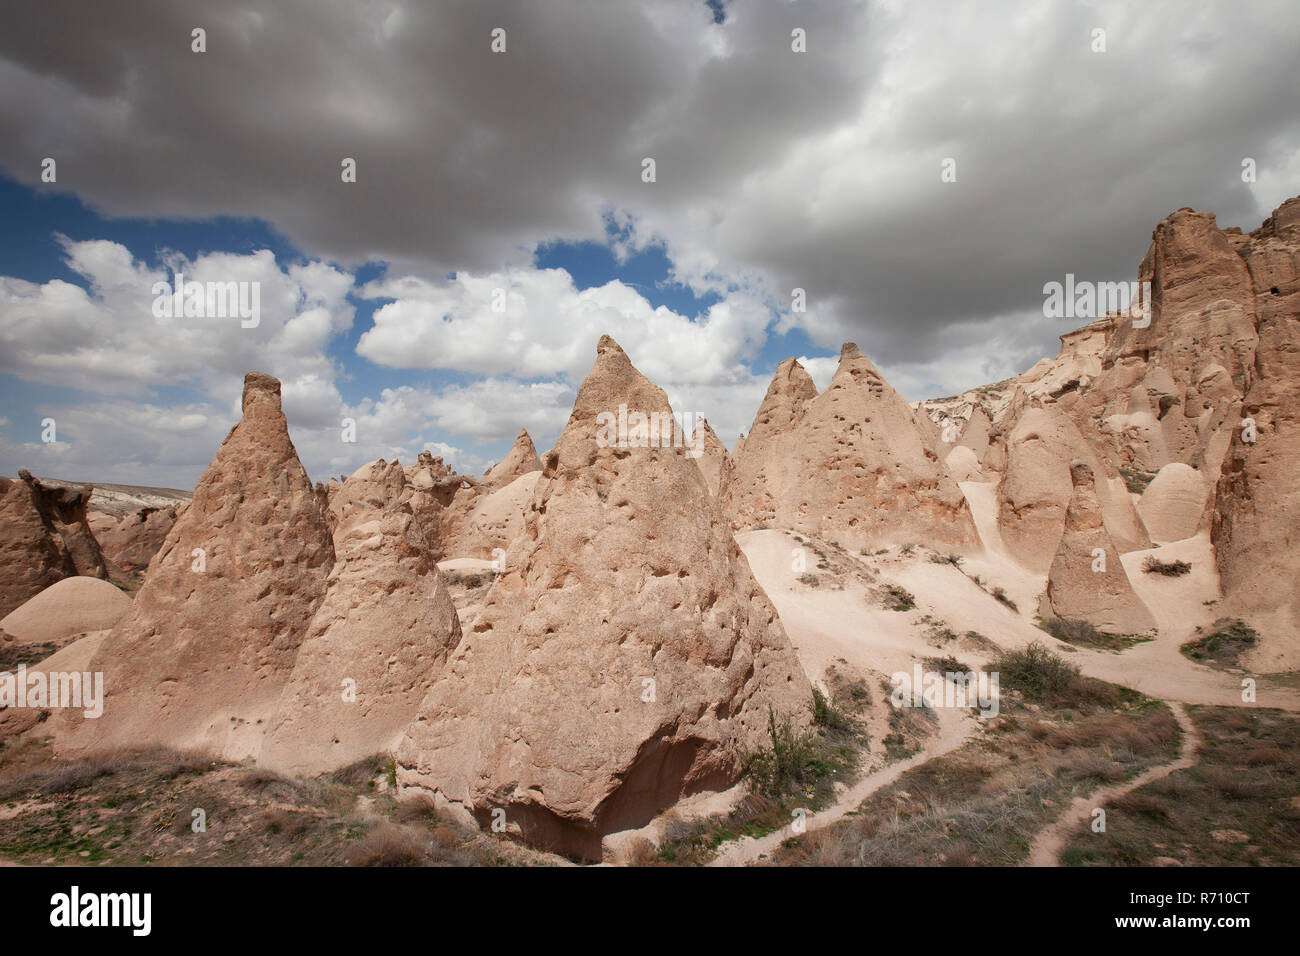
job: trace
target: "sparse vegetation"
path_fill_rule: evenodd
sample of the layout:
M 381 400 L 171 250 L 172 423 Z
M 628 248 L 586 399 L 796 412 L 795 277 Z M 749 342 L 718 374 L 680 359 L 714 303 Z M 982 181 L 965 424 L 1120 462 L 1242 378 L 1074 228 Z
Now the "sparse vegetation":
M 960 568 L 963 560 L 962 556 L 954 553 L 946 554 L 936 552 L 931 555 L 930 559 L 932 563 L 941 564 L 946 564 Z
M 1184 655 L 1198 662 L 1227 667 L 1236 667 L 1242 654 L 1256 644 L 1258 635 L 1245 621 L 1225 618 L 1215 622 L 1210 634 L 1195 639 L 1184 644 L 1180 649 Z
M 885 584 L 880 587 L 882 605 L 890 609 L 902 612 L 911 610 L 915 608 L 915 597 L 908 591 L 900 586 L 893 584 Z
M 1144 573 L 1154 573 L 1166 576 L 1179 576 L 1189 573 L 1192 567 L 1189 562 L 1178 560 L 1170 562 L 1163 562 L 1153 555 L 1149 555 L 1142 564 Z
M 1072 645 L 1107 650 L 1118 651 L 1153 639 L 1149 635 L 1118 635 L 1101 630 L 1085 620 L 1059 618 L 1049 618 L 1036 620 L 1039 627 L 1059 640 Z
M 1082 676 L 1078 666 L 1070 664 L 1051 652 L 1044 644 L 1034 641 L 1022 650 L 1004 651 L 985 670 L 999 673 L 1001 690 L 1019 693 L 1025 700 L 1054 706 L 1117 703 L 1123 697 L 1134 693 L 1092 678 Z
M 1175 757 L 1181 735 L 1169 708 L 1129 691 L 1106 685 L 1075 700 L 1068 692 L 1052 706 L 1036 706 L 1033 713 L 1014 699 L 1006 700 L 990 729 L 958 750 L 908 770 L 897 781 L 871 795 L 851 816 L 782 844 L 767 863 L 774 865 L 867 866 L 907 865 L 1014 865 L 1024 863 L 1034 836 L 1078 795 L 1088 793 L 1105 783 L 1126 779 Z M 1027 670 L 1041 672 L 1046 658 L 1036 654 Z M 1067 691 L 1079 677 L 1067 669 L 1061 686 Z
M 1155 476 L 1155 472 L 1132 465 L 1125 464 L 1119 466 L 1119 471 L 1125 482 L 1128 492 L 1142 494 Z
M 1195 866 L 1300 865 L 1300 776 L 1300 717 L 1277 710 L 1195 706 L 1187 708 L 1203 739 L 1195 766 L 1173 772 L 1106 805 L 1107 829 L 1101 834 L 1083 827 L 1065 847 L 1060 858 L 1064 864 L 1090 866 L 1172 865 Z
M 307 780 L 163 748 L 107 753 L 85 760 L 54 762 L 47 742 L 25 738 L 5 743 L 0 758 L 0 856 L 33 865 L 103 864 L 108 865 L 488 865 L 553 862 L 553 858 L 490 835 L 457 827 L 434 813 L 431 805 L 417 814 L 394 799 L 394 789 L 386 783 L 392 766 L 387 756 L 373 756 L 332 773 Z M 206 830 L 194 831 L 194 808 L 204 810 Z
M 1018 607 L 1014 601 L 1010 598 L 1002 587 L 998 586 L 993 588 L 990 593 L 998 602 L 1009 608 L 1013 612 L 1018 613 Z
M 801 583 L 814 588 L 819 587 L 821 582 L 820 576 L 814 573 L 809 572 L 800 575 L 797 580 Z
M 13 640 L 0 640 L 0 672 L 13 672 L 20 664 L 29 666 L 38 663 L 51 655 L 58 649 L 58 645 L 53 643 L 23 643 Z

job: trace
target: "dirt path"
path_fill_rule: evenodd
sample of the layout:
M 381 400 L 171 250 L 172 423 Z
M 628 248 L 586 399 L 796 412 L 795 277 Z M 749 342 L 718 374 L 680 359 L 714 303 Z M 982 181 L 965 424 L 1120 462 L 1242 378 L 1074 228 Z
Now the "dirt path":
M 1178 770 L 1193 767 L 1197 761 L 1197 751 L 1202 741 L 1201 735 L 1181 703 L 1173 701 L 1166 701 L 1178 722 L 1183 734 L 1179 757 L 1170 763 L 1152 768 L 1130 781 L 1101 788 L 1088 795 L 1076 798 L 1057 821 L 1042 830 L 1031 845 L 1027 866 L 1059 866 L 1059 856 L 1071 835 L 1080 827 L 1090 821 L 1093 810 L 1138 788 Z
M 805 833 L 814 831 L 837 821 L 856 808 L 872 793 L 894 782 L 907 770 L 959 748 L 975 733 L 976 721 L 959 710 L 937 710 L 940 722 L 939 733 L 928 740 L 924 749 L 912 757 L 885 766 L 865 776 L 841 794 L 834 804 L 804 818 Z M 791 824 L 760 838 L 746 837 L 730 842 L 709 866 L 744 866 L 755 862 L 762 856 L 770 854 L 785 840 L 799 835 L 794 832 Z

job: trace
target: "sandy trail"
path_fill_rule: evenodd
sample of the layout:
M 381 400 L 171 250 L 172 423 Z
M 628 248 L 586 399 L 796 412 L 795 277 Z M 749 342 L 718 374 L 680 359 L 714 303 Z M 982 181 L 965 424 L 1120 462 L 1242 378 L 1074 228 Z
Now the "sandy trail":
M 907 770 L 961 747 L 976 731 L 976 721 L 961 711 L 950 709 L 938 709 L 939 733 L 927 740 L 924 749 L 911 757 L 888 765 L 866 775 L 842 793 L 833 804 L 816 813 L 805 815 L 803 822 L 806 834 L 837 821 L 856 808 L 872 793 L 892 783 Z M 741 866 L 750 864 L 771 853 L 785 840 L 799 836 L 793 829 L 793 823 L 760 838 L 744 837 L 730 843 L 710 862 L 709 866 Z
M 941 653 L 927 642 L 922 616 L 942 619 L 958 636 L 973 629 L 1005 649 L 1019 649 L 1035 641 L 1047 644 L 1090 676 L 1131 688 L 1169 703 L 1184 730 L 1184 756 L 1119 788 L 1106 788 L 1076 802 L 1057 825 L 1040 835 L 1034 851 L 1054 858 L 1067 834 L 1097 804 L 1188 764 L 1199 739 L 1181 704 L 1243 706 L 1241 675 L 1201 666 L 1180 654 L 1179 648 L 1197 624 L 1213 621 L 1218 585 L 1208 535 L 1122 556 L 1136 591 L 1150 607 L 1159 627 L 1159 639 L 1117 653 L 1076 648 L 1053 639 L 1033 623 L 1037 594 L 1043 587 L 1043 576 L 1028 572 L 1007 555 L 996 526 L 996 503 L 992 482 L 963 482 L 986 553 L 968 557 L 961 568 L 931 562 L 920 550 L 909 558 L 893 554 L 872 560 L 883 580 L 899 584 L 915 594 L 917 607 L 911 613 L 882 609 L 865 584 L 847 578 L 843 591 L 800 584 L 790 561 L 799 541 L 783 530 L 743 532 L 736 537 L 758 581 L 773 602 L 810 678 L 816 681 L 837 657 L 864 669 L 887 673 L 909 669 L 916 660 Z M 975 722 L 966 716 L 954 725 L 955 714 L 940 711 L 941 731 L 925 750 L 906 761 L 869 773 L 825 810 L 805 818 L 807 831 L 832 823 L 910 768 L 960 746 L 972 734 Z M 769 852 L 793 834 L 788 827 L 761 839 L 744 838 L 725 847 L 713 865 L 744 865 Z M 1141 572 L 1141 562 L 1156 549 L 1163 560 L 1190 560 L 1194 573 L 1176 579 Z M 1300 691 L 1261 687 L 1257 704 L 1300 711 Z M 1002 585 L 1020 607 L 1013 612 L 973 582 L 969 574 L 981 574 L 987 586 Z M 988 664 L 989 654 L 962 647 L 957 656 L 970 664 Z
M 1031 846 L 1027 862 L 1028 866 L 1058 866 L 1060 853 L 1073 833 L 1081 826 L 1090 821 L 1094 809 L 1180 769 L 1187 769 L 1195 765 L 1202 739 L 1199 731 L 1181 703 L 1167 701 L 1183 733 L 1179 757 L 1170 763 L 1149 769 L 1130 781 L 1101 788 L 1087 795 L 1075 798 L 1057 821 L 1041 831 Z

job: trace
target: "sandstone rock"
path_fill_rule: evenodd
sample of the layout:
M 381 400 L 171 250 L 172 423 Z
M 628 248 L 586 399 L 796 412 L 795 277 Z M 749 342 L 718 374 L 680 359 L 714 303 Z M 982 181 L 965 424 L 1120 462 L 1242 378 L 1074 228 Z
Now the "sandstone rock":
M 145 571 L 153 556 L 157 553 L 176 519 L 177 513 L 174 507 L 147 507 L 116 520 L 107 515 L 95 515 L 90 518 L 90 524 L 107 562 L 126 576 Z
M 482 489 L 480 493 L 464 492 L 457 496 L 451 507 L 440 513 L 437 528 L 438 541 L 432 546 L 439 560 L 470 558 L 489 560 L 500 557 L 500 552 L 508 552 L 523 533 L 525 512 L 531 503 L 534 490 L 542 475 L 542 471 L 531 471 L 521 475 L 508 484 L 493 490 Z
M 495 465 L 484 475 L 482 483 L 490 488 L 503 487 L 522 475 L 541 470 L 542 464 L 527 430 L 521 429 L 506 457 Z
M 1004 542 L 1014 557 L 1031 570 L 1047 571 L 1057 551 L 1069 503 L 1074 492 L 1069 462 L 1080 457 L 1099 478 L 1096 485 L 1109 533 L 1122 552 L 1151 546 L 1120 476 L 1105 474 L 1107 466 L 1092 450 L 1069 419 L 1052 405 L 1030 404 L 1021 411 L 1006 440 L 1006 462 L 998 488 L 999 524 Z
M 97 543 L 87 523 L 86 506 L 93 490 L 90 486 L 34 478 L 29 472 L 22 470 L 17 480 L 0 477 L 0 615 L 7 614 L 58 580 L 70 576 L 106 577 L 107 571 Z
M 983 477 L 976 454 L 969 446 L 958 445 L 950 452 L 945 460 L 945 464 L 953 480 L 958 482 L 971 481 L 982 481 Z
M 1084 461 L 1075 460 L 1070 465 L 1073 492 L 1065 518 L 1064 530 L 1050 569 L 1043 607 L 1043 616 L 1087 621 L 1103 631 L 1121 635 L 1145 633 L 1156 627 L 1153 617 L 1134 592 L 1120 560 L 1120 554 L 1106 530 L 1091 469 Z
M 1254 380 L 1242 403 L 1241 419 L 1232 422 L 1231 441 L 1215 491 L 1212 533 L 1226 606 L 1249 621 L 1261 634 L 1261 646 L 1251 657 L 1259 669 L 1293 669 L 1300 665 L 1300 577 L 1295 570 L 1300 547 L 1300 360 L 1300 225 L 1296 221 L 1297 200 L 1289 200 L 1256 232 L 1242 250 L 1254 278 L 1258 313 L 1259 343 L 1253 371 Z M 1254 430 L 1242 424 L 1248 418 Z
M 730 481 L 733 468 L 731 456 L 726 447 L 718 437 L 705 418 L 699 416 L 695 427 L 702 430 L 703 434 L 700 446 L 703 454 L 695 460 L 702 471 L 711 494 L 718 496 L 721 488 Z
M 950 447 L 937 441 L 922 412 L 911 409 L 851 342 L 843 347 L 839 366 L 826 392 L 817 396 L 810 380 L 796 362 L 782 363 L 750 433 L 727 490 L 727 507 L 738 529 L 765 523 L 826 538 L 853 549 L 913 542 L 960 550 L 979 546 L 968 505 L 938 455 Z
M 1209 489 L 1203 476 L 1195 469 L 1179 462 L 1173 462 L 1163 467 L 1147 487 L 1138 502 L 1137 509 L 1153 541 L 1161 543 L 1173 542 L 1193 536 L 1200 525 Z
M 958 444 L 970 449 L 974 455 L 977 463 L 981 463 L 989 447 L 992 424 L 990 416 L 983 407 L 976 405 L 973 410 L 961 434 Z
M 432 549 L 413 513 L 401 464 L 379 460 L 362 467 L 342 484 L 331 505 L 335 515 L 333 542 L 335 561 L 326 584 L 326 594 L 310 622 L 258 762 L 288 772 L 310 775 L 347 765 L 372 754 L 392 751 L 461 634 L 455 608 L 434 562 Z
M 131 599 L 118 588 L 103 579 L 73 575 L 51 585 L 0 620 L 0 629 L 10 634 L 20 643 L 48 643 L 63 644 L 86 632 L 111 628 L 131 605 Z
M 104 671 L 106 699 L 102 718 L 82 721 L 78 712 L 63 711 L 48 723 L 61 722 L 54 746 L 63 753 L 114 747 L 160 745 L 201 748 L 230 759 L 255 758 L 293 667 L 302 638 L 322 597 L 334 557 L 331 539 L 314 490 L 296 455 L 281 408 L 279 381 L 252 371 L 245 377 L 242 420 L 232 429 L 196 487 L 192 502 L 169 532 L 134 603 L 95 656 L 94 669 Z
M 493 585 L 484 607 L 431 690 L 398 750 L 398 782 L 402 793 L 430 790 L 439 804 L 487 824 L 496 808 L 504 811 L 507 828 L 532 843 L 586 859 L 599 859 L 602 835 L 639 826 L 686 794 L 728 787 L 738 778 L 740 750 L 759 746 L 766 734 L 769 709 L 806 723 L 811 690 L 770 602 L 755 581 L 699 468 L 681 447 L 622 447 L 597 441 L 597 416 L 620 406 L 653 414 L 670 412 L 665 395 L 638 372 L 614 341 L 606 336 L 532 498 L 518 558 Z

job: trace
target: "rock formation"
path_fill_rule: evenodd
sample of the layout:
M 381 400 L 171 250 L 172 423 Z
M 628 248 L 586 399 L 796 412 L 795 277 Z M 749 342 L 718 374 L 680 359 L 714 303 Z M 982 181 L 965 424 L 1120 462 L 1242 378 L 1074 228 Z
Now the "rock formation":
M 89 522 L 106 561 L 110 567 L 110 576 L 128 578 L 138 575 L 146 569 L 149 562 L 161 547 L 177 516 L 176 507 L 145 507 L 119 518 L 100 513 L 90 515 Z
M 1253 365 L 1246 370 L 1250 386 L 1243 399 L 1241 418 L 1231 422 L 1231 441 L 1215 491 L 1212 519 L 1212 534 L 1226 607 L 1245 618 L 1260 631 L 1263 645 L 1254 660 L 1261 669 L 1293 669 L 1300 665 L 1300 576 L 1295 568 L 1300 549 L 1300 385 L 1300 235 L 1300 199 L 1290 199 L 1258 229 L 1236 245 L 1251 274 L 1258 320 L 1258 347 Z
M 106 698 L 102 718 L 82 721 L 78 712 L 63 711 L 70 725 L 55 738 L 60 752 L 151 744 L 203 748 L 230 759 L 255 758 L 296 659 L 300 643 L 322 597 L 334 558 L 332 541 L 316 495 L 291 443 L 281 406 L 279 381 L 254 371 L 244 378 L 243 419 L 232 429 L 196 487 L 193 500 L 169 532 L 134 603 L 95 655 L 93 668 L 104 672 Z
M 1091 468 L 1083 461 L 1075 460 L 1069 465 L 1073 489 L 1056 553 L 1051 565 L 1041 612 L 1043 616 L 1085 621 L 1104 631 L 1116 634 L 1140 634 L 1152 630 L 1155 625 L 1153 617 L 1134 592 L 1120 560 L 1120 553 L 1106 530 Z
M 1137 509 L 1153 541 L 1163 543 L 1181 540 L 1195 535 L 1201 523 L 1206 504 L 1208 489 L 1205 479 L 1198 470 L 1180 462 L 1173 462 L 1164 466 L 1146 488 L 1137 504 Z
M 342 484 L 331 503 L 335 562 L 326 583 L 326 593 L 310 622 L 259 758 L 261 764 L 292 772 L 311 774 L 340 767 L 375 753 L 391 751 L 462 633 L 456 612 L 433 558 L 433 551 L 411 509 L 411 493 L 400 463 L 380 460 L 362 467 Z
M 90 486 L 36 479 L 24 469 L 17 480 L 0 477 L 0 615 L 7 614 L 58 580 L 70 576 L 107 577 L 107 570 L 97 542 L 87 523 L 86 506 L 93 490 Z
M 1047 571 L 1058 549 L 1067 510 L 1075 491 L 1070 472 L 1070 461 L 1080 457 L 1094 475 L 1101 475 L 1096 485 L 1108 532 L 1122 552 L 1150 546 L 1149 538 L 1118 473 L 1106 475 L 1107 463 L 1094 453 L 1072 422 L 1051 403 L 1030 402 L 1018 412 L 1012 412 L 1016 424 L 1005 438 L 1005 463 L 998 488 L 999 524 L 1003 539 L 1010 553 L 1030 570 Z
M 855 344 L 843 346 L 839 366 L 827 390 L 819 396 L 803 368 L 791 359 L 782 363 L 754 423 L 727 489 L 727 505 L 738 529 L 764 523 L 816 535 L 852 548 L 913 542 L 960 550 L 978 547 L 978 540 L 966 501 L 939 456 L 952 448 L 940 441 L 924 416 L 910 407 L 883 379 Z
M 21 643 L 52 643 L 61 645 L 84 633 L 113 627 L 131 605 L 131 599 L 118 588 L 103 579 L 73 575 L 60 580 L 48 587 L 0 620 L 0 629 Z
M 695 428 L 703 430 L 698 446 L 702 453 L 696 461 L 704 475 L 710 493 L 716 496 L 720 493 L 720 489 L 730 482 L 733 467 L 731 455 L 704 417 L 698 417 Z
M 483 477 L 482 484 L 492 489 L 503 487 L 522 475 L 542 470 L 542 463 L 526 429 L 521 429 L 506 457 L 488 470 Z
M 685 794 L 727 787 L 738 779 L 740 751 L 762 744 L 770 709 L 805 723 L 811 690 L 771 603 L 754 580 L 718 504 L 685 447 L 627 447 L 599 440 L 597 417 L 624 404 L 635 412 L 670 414 L 666 396 L 639 373 L 615 342 L 606 336 L 532 498 L 521 544 L 488 595 L 483 609 L 435 683 L 398 749 L 398 781 L 402 792 L 430 791 L 439 805 L 487 824 L 502 810 L 507 828 L 533 843 L 586 859 L 599 859 L 602 835 L 641 825 Z

